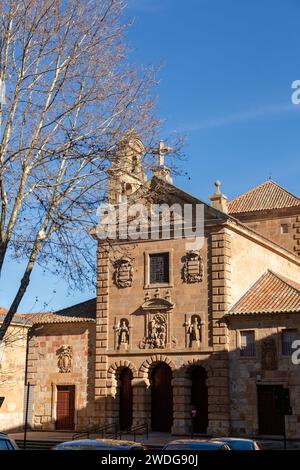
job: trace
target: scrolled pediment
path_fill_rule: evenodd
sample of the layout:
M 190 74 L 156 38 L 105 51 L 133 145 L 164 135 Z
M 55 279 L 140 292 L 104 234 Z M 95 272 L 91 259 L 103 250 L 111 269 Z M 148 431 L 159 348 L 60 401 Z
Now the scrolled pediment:
M 166 299 L 160 298 L 150 298 L 143 303 L 141 307 L 144 310 L 170 310 L 174 308 L 174 303 L 173 303 Z

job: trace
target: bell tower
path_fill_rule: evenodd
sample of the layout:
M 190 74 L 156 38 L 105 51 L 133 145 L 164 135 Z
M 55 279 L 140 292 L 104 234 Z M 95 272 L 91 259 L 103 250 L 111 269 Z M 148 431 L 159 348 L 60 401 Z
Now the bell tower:
M 135 192 L 141 186 L 148 180 L 144 172 L 142 164 L 142 158 L 146 151 L 143 142 L 134 136 L 130 139 L 124 139 L 118 144 L 115 155 L 112 160 L 111 166 L 109 170 L 109 179 L 108 196 L 110 204 L 120 204 L 122 196 L 129 196 Z

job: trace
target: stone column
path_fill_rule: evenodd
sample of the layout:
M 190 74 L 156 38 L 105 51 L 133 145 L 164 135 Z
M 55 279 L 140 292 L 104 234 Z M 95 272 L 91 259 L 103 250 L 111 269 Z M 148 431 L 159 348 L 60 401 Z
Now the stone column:
M 109 289 L 109 250 L 108 245 L 102 241 L 98 245 L 98 266 L 97 289 L 96 323 L 96 344 L 95 367 L 95 413 L 99 424 L 105 423 L 106 419 L 105 415 L 107 388 L 106 389 L 107 367 L 108 360 L 106 351 L 108 347 L 108 337 Z
M 211 306 L 212 316 L 212 343 L 214 351 L 212 355 L 211 364 L 211 372 L 207 382 L 208 388 L 208 416 L 209 420 L 208 433 L 214 435 L 220 434 L 227 435 L 230 431 L 229 381 L 228 331 L 227 326 L 224 320 L 224 316 L 228 311 L 230 303 L 231 271 L 230 260 L 231 262 L 231 237 L 228 229 L 224 228 L 211 234 L 211 294 L 212 302 Z
M 147 422 L 149 427 L 149 432 L 151 429 L 151 389 L 149 385 L 149 380 L 144 378 L 132 378 L 133 398 L 133 426 Z
M 173 419 L 172 434 L 185 435 L 190 435 L 192 430 L 191 407 L 191 392 L 192 380 L 185 378 L 172 378 L 173 396 Z

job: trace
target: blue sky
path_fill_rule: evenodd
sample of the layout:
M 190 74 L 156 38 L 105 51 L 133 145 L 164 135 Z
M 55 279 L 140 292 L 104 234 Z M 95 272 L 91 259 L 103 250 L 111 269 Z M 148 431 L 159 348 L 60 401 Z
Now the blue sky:
M 160 83 L 156 90 L 158 101 L 157 114 L 165 120 L 161 137 L 166 138 L 177 133 L 186 135 L 185 151 L 187 159 L 181 167 L 188 175 L 176 177 L 175 184 L 203 199 L 214 191 L 213 181 L 221 179 L 223 192 L 231 198 L 266 180 L 270 177 L 291 191 L 299 195 L 299 182 L 300 107 L 291 103 L 291 83 L 300 77 L 299 31 L 300 4 L 297 0 L 129 0 L 127 16 L 134 20 L 127 37 L 131 50 L 130 59 L 138 63 L 164 65 L 159 75 Z M 69 295 L 66 282 L 44 275 L 36 269 L 26 296 L 22 302 L 20 311 L 26 311 L 61 308 L 94 296 L 93 292 L 74 293 Z M 19 267 L 9 262 L 6 267 L 4 276 L 7 280 L 0 292 L 2 305 L 8 306 L 15 290 Z

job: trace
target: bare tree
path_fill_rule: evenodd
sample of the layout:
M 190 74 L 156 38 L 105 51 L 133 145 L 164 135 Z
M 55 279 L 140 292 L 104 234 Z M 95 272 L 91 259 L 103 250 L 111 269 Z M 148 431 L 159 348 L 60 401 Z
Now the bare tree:
M 132 132 L 137 133 L 147 142 L 154 134 L 157 122 L 153 115 L 153 102 L 150 89 L 154 83 L 154 71 L 138 69 L 128 64 L 124 33 L 126 29 L 122 0 L 2 0 L 0 7 L 1 20 L 0 33 L 0 83 L 6 86 L 5 103 L 0 103 L 0 198 L 1 202 L 0 221 L 0 272 L 7 255 L 26 260 L 26 267 L 12 303 L 0 329 L 1 342 L 28 286 L 33 268 L 36 263 L 66 278 L 73 287 L 81 287 L 91 279 L 95 262 L 87 231 L 95 222 L 95 210 L 104 197 L 110 156 L 117 143 Z

